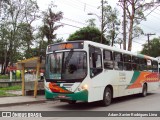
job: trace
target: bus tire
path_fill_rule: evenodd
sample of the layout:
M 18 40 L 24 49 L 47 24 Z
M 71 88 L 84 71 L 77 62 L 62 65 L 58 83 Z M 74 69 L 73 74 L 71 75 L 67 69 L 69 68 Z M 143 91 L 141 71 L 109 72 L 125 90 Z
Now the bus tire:
M 76 100 L 69 100 L 68 103 L 71 104 L 75 104 L 76 102 Z
M 112 98 L 112 92 L 110 88 L 108 87 L 106 87 L 104 91 L 103 100 L 101 101 L 101 105 L 104 106 L 109 106 L 111 104 Z
M 144 84 L 143 85 L 141 96 L 143 97 L 147 96 L 147 84 L 146 83 Z

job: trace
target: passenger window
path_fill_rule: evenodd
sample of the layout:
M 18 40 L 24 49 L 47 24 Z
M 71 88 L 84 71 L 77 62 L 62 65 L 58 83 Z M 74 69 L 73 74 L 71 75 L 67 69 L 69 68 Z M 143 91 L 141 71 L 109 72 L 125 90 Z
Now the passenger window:
M 123 63 L 122 54 L 117 52 L 114 52 L 114 69 L 119 70 L 123 70 Z
M 135 70 L 139 70 L 139 58 L 134 56 L 132 56 L 132 69 Z
M 107 50 L 103 50 L 103 54 L 104 68 L 107 69 L 113 69 L 113 62 L 112 51 Z
M 147 70 L 151 72 L 152 72 L 152 61 L 148 59 L 147 62 Z
M 97 47 L 90 46 L 89 48 L 89 52 L 90 66 L 90 76 L 93 77 L 102 72 L 102 56 L 101 49 L 99 48 L 95 48 Z
M 126 54 L 124 54 L 123 57 L 124 62 L 124 66 L 123 69 L 126 70 L 132 70 L 131 61 L 131 56 Z
M 154 72 L 158 72 L 158 62 L 157 61 L 153 61 L 152 64 L 152 71 Z
M 140 71 L 147 71 L 147 63 L 146 59 L 142 58 L 140 58 L 139 61 Z

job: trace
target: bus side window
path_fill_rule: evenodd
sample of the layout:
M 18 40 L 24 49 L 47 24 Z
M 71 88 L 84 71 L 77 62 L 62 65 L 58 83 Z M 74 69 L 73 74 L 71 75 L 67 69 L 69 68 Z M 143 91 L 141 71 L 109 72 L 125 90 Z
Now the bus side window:
M 158 72 L 158 62 L 157 61 L 153 61 L 152 64 L 152 71 L 154 72 Z
M 104 68 L 107 69 L 113 69 L 113 60 L 112 51 L 107 50 L 103 50 L 103 54 Z
M 140 58 L 139 61 L 140 67 L 140 71 L 147 71 L 147 60 L 143 58 Z
M 135 70 L 139 70 L 139 58 L 134 56 L 132 56 L 132 69 Z
M 92 46 L 89 46 L 89 52 L 90 66 L 90 76 L 93 77 L 102 72 L 103 68 L 102 70 L 102 55 L 101 50 L 102 49 L 98 48 Z
M 123 69 L 126 70 L 132 70 L 131 63 L 131 56 L 126 54 L 124 54 L 123 57 L 124 62 L 124 66 Z
M 117 52 L 114 52 L 114 69 L 119 70 L 123 70 L 123 61 L 122 54 Z
M 152 61 L 148 59 L 147 62 L 147 71 L 152 72 Z

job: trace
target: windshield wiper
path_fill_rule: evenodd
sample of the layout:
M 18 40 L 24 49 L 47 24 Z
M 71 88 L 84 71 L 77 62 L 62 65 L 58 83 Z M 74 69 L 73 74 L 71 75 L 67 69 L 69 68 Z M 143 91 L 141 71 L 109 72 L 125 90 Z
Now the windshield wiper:
M 71 49 L 71 50 L 68 54 L 64 63 L 65 64 L 64 67 L 65 67 L 65 69 L 68 64 L 73 54 L 73 49 Z

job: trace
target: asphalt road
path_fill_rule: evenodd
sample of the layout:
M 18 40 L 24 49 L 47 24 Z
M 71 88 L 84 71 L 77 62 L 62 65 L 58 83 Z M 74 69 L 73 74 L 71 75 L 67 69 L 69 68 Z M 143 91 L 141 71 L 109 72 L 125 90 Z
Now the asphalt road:
M 113 99 L 113 101 L 111 105 L 107 107 L 103 107 L 98 104 L 97 102 L 93 103 L 85 103 L 79 102 L 73 105 L 69 105 L 68 103 L 64 103 L 57 101 L 47 101 L 46 103 L 38 104 L 29 104 L 17 106 L 5 107 L 0 107 L 0 111 L 43 111 L 60 111 L 58 112 L 67 111 L 76 111 L 78 115 L 78 111 L 121 111 L 160 111 L 160 89 L 158 90 L 148 94 L 146 97 L 140 97 L 139 95 L 135 95 L 117 98 Z M 131 117 L 76 117 L 76 120 L 100 120 L 124 120 L 147 120 L 151 120 L 155 119 L 159 120 L 160 118 L 158 117 L 135 117 L 137 118 Z M 34 120 L 39 120 L 43 119 L 48 120 L 68 120 L 75 119 L 75 117 L 58 117 L 50 118 L 52 117 L 47 117 L 45 118 L 27 118 L 25 119 Z M 23 118 L 12 118 L 12 120 L 20 120 Z M 4 118 L 10 120 L 9 118 Z M 93 113 L 94 115 L 97 113 Z M 0 120 L 2 119 L 1 117 Z

